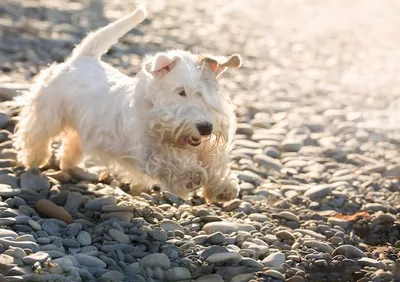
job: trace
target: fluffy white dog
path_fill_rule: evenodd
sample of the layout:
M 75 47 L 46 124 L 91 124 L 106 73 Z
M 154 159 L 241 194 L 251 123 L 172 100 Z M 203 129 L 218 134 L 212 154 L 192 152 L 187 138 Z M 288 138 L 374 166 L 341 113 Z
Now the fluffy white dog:
M 65 171 L 77 165 L 84 155 L 97 158 L 114 169 L 127 180 L 135 184 L 130 187 L 142 187 L 151 180 L 159 183 L 160 187 L 186 199 L 191 192 L 203 186 L 203 194 L 208 202 L 228 201 L 237 197 L 239 189 L 237 179 L 230 169 L 229 151 L 236 127 L 235 116 L 229 98 L 218 92 L 217 77 L 227 68 L 235 68 L 241 66 L 241 58 L 236 54 L 228 58 L 220 56 L 198 55 L 179 50 L 158 53 L 145 59 L 136 78 L 126 76 L 111 66 L 101 61 L 100 57 L 127 32 L 145 19 L 147 10 L 139 6 L 134 12 L 88 35 L 74 50 L 64 64 L 53 65 L 41 73 L 30 92 L 23 96 L 23 106 L 16 132 L 16 146 L 19 150 L 18 160 L 28 168 L 46 165 L 51 155 L 51 142 L 57 137 L 61 138 L 60 168 Z

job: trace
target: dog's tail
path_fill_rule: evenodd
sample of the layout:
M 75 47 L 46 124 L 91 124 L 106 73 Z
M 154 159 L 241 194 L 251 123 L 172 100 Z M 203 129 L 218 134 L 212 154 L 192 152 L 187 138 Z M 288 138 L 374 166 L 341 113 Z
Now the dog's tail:
M 106 53 L 113 44 L 117 43 L 118 40 L 130 30 L 136 26 L 144 20 L 147 16 L 147 12 L 145 6 L 138 6 L 136 10 L 124 17 L 98 30 L 91 33 L 85 38 L 82 41 L 73 51 L 70 59 L 73 60 L 79 57 L 99 57 Z

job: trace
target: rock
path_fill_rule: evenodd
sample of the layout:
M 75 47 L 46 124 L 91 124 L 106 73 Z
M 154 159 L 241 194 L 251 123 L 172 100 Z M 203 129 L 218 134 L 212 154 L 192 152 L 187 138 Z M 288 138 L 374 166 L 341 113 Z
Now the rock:
M 234 222 L 221 221 L 219 222 L 212 222 L 208 223 L 203 226 L 203 232 L 204 230 L 207 234 L 211 234 L 216 232 L 220 232 L 224 234 L 229 234 L 234 232 L 243 231 L 249 232 L 255 230 L 254 226 L 247 224 L 234 223 Z
M 206 249 L 201 252 L 200 257 L 205 260 L 206 259 L 210 256 L 217 253 L 229 252 L 227 248 L 225 247 L 220 246 L 216 245 L 217 246 L 212 246 Z
M 150 233 L 150 235 L 153 239 L 161 242 L 165 242 L 166 241 L 168 237 L 167 238 L 167 233 L 163 230 L 152 230 Z
M 258 213 L 253 213 L 248 216 L 248 217 L 251 221 L 264 222 L 265 222 L 269 221 L 268 217 L 266 215 Z
M 170 260 L 167 255 L 166 255 L 163 253 L 156 253 L 145 256 L 141 260 L 140 258 L 139 264 L 141 268 L 150 267 L 160 267 L 164 269 L 169 269 L 171 266 Z
M 166 232 L 171 231 L 169 230 L 173 231 L 180 230 L 178 231 L 184 232 L 184 231 L 183 227 L 179 224 L 171 220 L 164 219 L 161 223 L 160 225 L 162 229 Z
M 205 275 L 195 280 L 194 282 L 224 282 L 223 278 L 220 275 L 216 274 L 208 274 L 210 275 Z
M 222 209 L 227 212 L 231 211 L 235 209 L 240 206 L 240 205 L 242 202 L 242 200 L 238 199 L 234 199 L 234 200 L 226 202 L 223 203 Z
M 115 229 L 110 229 L 109 231 L 109 235 L 116 241 L 119 243 L 124 244 L 129 244 L 130 242 L 130 240 L 128 236 L 121 232 Z
M 11 230 L 0 228 L 0 238 L 10 237 L 14 239 L 18 237 L 18 234 Z
M 22 260 L 25 264 L 32 265 L 36 263 L 37 262 L 42 263 L 48 259 L 50 255 L 44 252 L 36 252 L 24 257 Z
M 225 262 L 233 260 L 238 262 L 241 261 L 242 257 L 241 255 L 235 252 L 224 252 L 222 253 L 216 253 L 208 257 L 206 260 L 209 264 L 212 264 Z
M 186 268 L 182 267 L 175 267 L 164 271 L 164 276 L 166 281 L 172 281 L 189 280 L 190 282 L 191 278 L 191 274 L 190 271 Z
M 45 191 L 49 190 L 50 186 L 49 182 L 45 177 L 40 174 L 40 171 L 32 169 L 31 171 L 26 172 L 21 175 L 20 182 L 20 186 L 21 188 L 30 189 L 40 192 L 41 191 Z
M 298 152 L 301 148 L 303 146 L 303 142 L 299 140 L 291 139 L 285 139 L 287 140 L 282 141 L 281 146 L 282 151 L 287 152 Z
M 45 215 L 49 217 L 58 219 L 63 221 L 69 224 L 70 223 L 72 222 L 72 216 L 63 208 L 46 199 L 41 199 L 36 203 L 35 207 L 36 211 Z
M 109 219 L 116 219 L 120 221 L 129 222 L 130 222 L 133 217 L 133 213 L 129 211 L 124 211 L 122 212 L 112 212 L 104 214 L 103 213 L 105 221 L 106 220 Z
M 281 273 L 278 271 L 270 269 L 271 270 L 266 270 L 264 273 L 264 275 L 269 276 L 273 278 L 278 279 L 283 281 L 285 280 L 285 276 Z
M 39 251 L 39 247 L 36 243 L 28 241 L 17 241 L 11 240 L 4 238 L 0 238 L 0 244 L 5 248 L 14 247 L 18 247 L 22 249 L 29 249 L 33 252 L 37 252 Z
M 400 164 L 396 164 L 396 165 L 389 166 L 386 171 L 382 173 L 382 176 L 388 178 L 400 178 Z
M 71 176 L 79 180 L 83 181 L 96 182 L 99 180 L 99 176 L 97 174 L 86 171 L 84 169 L 77 167 L 73 167 L 68 171 Z
M 83 246 L 88 246 L 90 245 L 92 241 L 91 236 L 88 232 L 84 231 L 80 231 L 77 235 L 77 241 Z
M 361 257 L 363 258 L 357 259 L 357 263 L 361 266 L 363 267 L 366 266 L 373 267 L 379 269 L 388 270 L 388 268 L 384 262 L 375 260 L 376 259 L 365 257 Z
M 51 235 L 57 235 L 61 230 L 60 226 L 53 222 L 49 221 L 46 221 L 42 223 L 42 229 Z
M 37 231 L 42 230 L 42 226 L 37 222 L 31 219 L 29 219 L 28 222 L 31 227 L 35 230 Z
M 287 220 L 290 221 L 300 222 L 300 221 L 299 217 L 291 212 L 287 211 L 283 211 L 279 213 L 278 216 Z
M 255 274 L 253 273 L 246 273 L 244 274 L 239 274 L 234 276 L 230 281 L 231 282 L 247 282 L 252 281 L 253 278 L 255 278 Z
M 273 158 L 266 155 L 255 155 L 253 158 L 255 162 L 267 169 L 272 169 L 278 171 L 279 171 L 283 168 L 282 163 L 278 160 Z
M 110 281 L 115 282 L 123 281 L 125 279 L 125 275 L 122 273 L 118 271 L 112 270 L 113 271 L 109 271 L 101 275 L 101 278 L 106 279 Z
M 20 194 L 21 192 L 21 190 L 17 188 L 13 188 L 9 185 L 5 184 L 0 184 L 0 197 L 6 197 L 8 198 L 13 197 Z
M 79 264 L 83 266 L 97 268 L 105 268 L 107 267 L 106 263 L 99 259 L 100 258 L 90 256 L 85 254 L 77 253 L 79 254 L 75 254 L 74 257 Z
M 279 270 L 283 269 L 281 265 L 285 262 L 286 259 L 284 254 L 280 252 L 276 252 L 269 255 L 262 260 L 262 263 L 264 266 L 274 268 Z
M 342 255 L 346 257 L 347 258 L 355 258 L 366 257 L 366 255 L 363 251 L 352 245 L 342 245 L 338 247 L 333 251 L 332 256 L 333 257 L 337 255 Z
M 308 240 L 303 243 L 304 246 L 315 249 L 315 250 L 330 254 L 334 251 L 332 247 L 326 243 L 314 240 Z
M 221 244 L 225 242 L 225 236 L 220 232 L 216 232 L 210 235 L 209 235 L 207 239 L 209 243 L 216 245 Z
M 319 185 L 311 188 L 306 191 L 303 196 L 310 198 L 312 200 L 314 200 L 324 198 L 329 195 L 334 188 L 335 187 L 333 187 L 329 185 Z
M 0 218 L 0 226 L 3 225 L 9 226 L 10 225 L 14 225 L 16 223 L 16 219 L 11 217 L 3 217 L 5 218 Z
M 252 250 L 256 252 L 257 257 L 261 255 L 265 255 L 268 251 L 269 250 L 269 246 L 267 245 L 256 244 L 256 243 L 246 241 L 246 242 L 243 243 L 241 247 L 243 248 L 241 249 L 248 249 Z
M 68 196 L 65 204 L 64 207 L 68 212 L 72 212 L 78 209 L 80 206 L 83 200 L 83 197 L 81 193 L 77 192 L 70 192 Z
M 0 127 L 1 129 L 5 127 L 8 123 L 9 121 L 9 116 L 5 113 L 4 112 L 0 112 Z
M 109 205 L 115 205 L 117 204 L 117 200 L 113 197 L 109 196 L 105 196 L 97 198 L 88 201 L 85 205 L 85 209 L 90 210 L 97 211 L 101 211 L 102 209 L 102 207 Z
M 5 254 L 1 254 L 0 257 L 0 273 L 4 275 L 7 275 L 12 268 L 16 265 L 15 263 L 15 259 L 11 256 Z M 0 278 L 1 280 L 1 276 Z
M 242 265 L 254 268 L 261 269 L 265 266 L 261 263 L 252 258 L 242 258 L 241 262 L 239 263 Z

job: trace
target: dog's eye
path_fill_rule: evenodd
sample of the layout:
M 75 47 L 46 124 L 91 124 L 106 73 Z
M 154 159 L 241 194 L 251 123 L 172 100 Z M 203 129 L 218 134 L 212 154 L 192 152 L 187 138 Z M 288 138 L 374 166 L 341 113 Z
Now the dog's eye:
M 178 94 L 183 97 L 186 97 L 187 96 L 185 90 L 183 89 L 179 91 Z

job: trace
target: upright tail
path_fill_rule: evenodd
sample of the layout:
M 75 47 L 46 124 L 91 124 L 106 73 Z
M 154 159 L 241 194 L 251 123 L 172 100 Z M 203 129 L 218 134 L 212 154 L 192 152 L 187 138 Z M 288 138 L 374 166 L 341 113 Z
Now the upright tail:
M 79 57 L 87 56 L 88 57 L 99 57 L 106 53 L 110 47 L 118 41 L 120 37 L 121 37 L 140 23 L 147 17 L 147 12 L 144 6 L 139 6 L 136 10 L 124 17 L 98 30 L 91 33 L 85 38 L 82 41 L 73 51 L 70 60 L 73 60 Z

